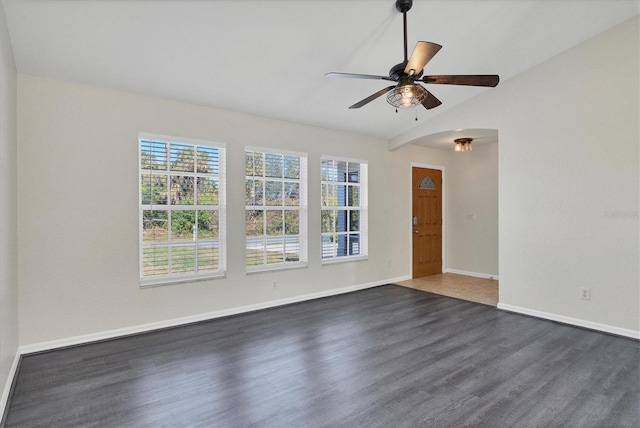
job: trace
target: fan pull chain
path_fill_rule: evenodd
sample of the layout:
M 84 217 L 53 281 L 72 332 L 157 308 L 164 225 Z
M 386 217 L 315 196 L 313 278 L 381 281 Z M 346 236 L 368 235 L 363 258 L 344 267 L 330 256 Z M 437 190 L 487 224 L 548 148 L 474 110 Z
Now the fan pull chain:
M 418 121 L 417 108 L 414 108 L 416 116 L 415 117 L 415 121 Z

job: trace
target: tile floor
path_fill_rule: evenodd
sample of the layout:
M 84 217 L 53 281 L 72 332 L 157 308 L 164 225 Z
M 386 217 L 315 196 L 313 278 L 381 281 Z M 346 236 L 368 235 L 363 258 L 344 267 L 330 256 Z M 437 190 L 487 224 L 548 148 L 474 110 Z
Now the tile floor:
M 394 283 L 397 285 L 430 292 L 438 294 L 492 306 L 497 306 L 498 300 L 498 280 L 485 279 L 450 273 L 445 273 Z

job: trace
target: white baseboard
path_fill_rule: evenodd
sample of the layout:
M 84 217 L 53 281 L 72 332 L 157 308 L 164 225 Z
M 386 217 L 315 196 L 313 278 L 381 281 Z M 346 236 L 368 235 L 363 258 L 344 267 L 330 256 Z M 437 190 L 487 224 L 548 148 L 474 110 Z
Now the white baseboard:
M 384 280 L 302 295 L 232 308 L 169 320 L 144 324 L 73 337 L 26 345 L 20 347 L 18 352 L 22 355 L 84 344 L 136 334 L 198 322 L 205 321 L 217 318 L 260 310 L 299 302 L 337 295 L 411 279 L 410 275 Z
M 640 331 L 632 330 L 593 322 L 555 314 L 545 312 L 517 306 L 500 303 L 498 303 L 497 308 L 501 310 L 522 314 L 567 324 L 617 335 L 636 339 L 640 339 Z
M 0 400 L 0 423 L 7 409 L 9 397 L 14 380 L 17 373 L 17 369 L 20 361 L 21 355 L 19 351 L 17 351 L 9 371 L 7 379 Z
M 499 280 L 499 276 L 497 275 L 487 274 L 461 270 L 455 269 L 447 268 L 443 271 L 446 273 L 450 273 L 468 276 L 476 277 L 486 279 Z

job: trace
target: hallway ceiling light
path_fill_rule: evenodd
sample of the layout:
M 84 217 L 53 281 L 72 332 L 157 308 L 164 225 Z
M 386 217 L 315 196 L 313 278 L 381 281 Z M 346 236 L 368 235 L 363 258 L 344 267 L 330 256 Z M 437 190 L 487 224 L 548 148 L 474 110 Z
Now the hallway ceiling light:
M 454 140 L 455 146 L 455 151 L 458 152 L 471 151 L 472 149 L 472 143 L 473 139 L 469 138 L 459 138 Z

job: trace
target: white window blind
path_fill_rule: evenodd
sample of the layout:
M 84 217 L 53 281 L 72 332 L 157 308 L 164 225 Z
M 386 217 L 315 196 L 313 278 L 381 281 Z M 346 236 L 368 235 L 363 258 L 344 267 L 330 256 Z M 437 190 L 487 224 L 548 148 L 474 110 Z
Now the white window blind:
M 298 153 L 274 151 L 248 147 L 245 151 L 245 172 L 246 178 L 245 203 L 246 265 L 249 272 L 304 266 L 307 262 L 307 160 L 306 155 Z
M 322 256 L 323 262 L 363 258 L 368 256 L 368 165 L 366 161 L 335 158 L 323 156 L 321 160 L 321 212 Z
M 139 138 L 140 192 L 140 269 L 141 285 L 154 285 L 224 276 L 226 267 L 225 150 L 223 145 L 200 141 L 142 134 Z

